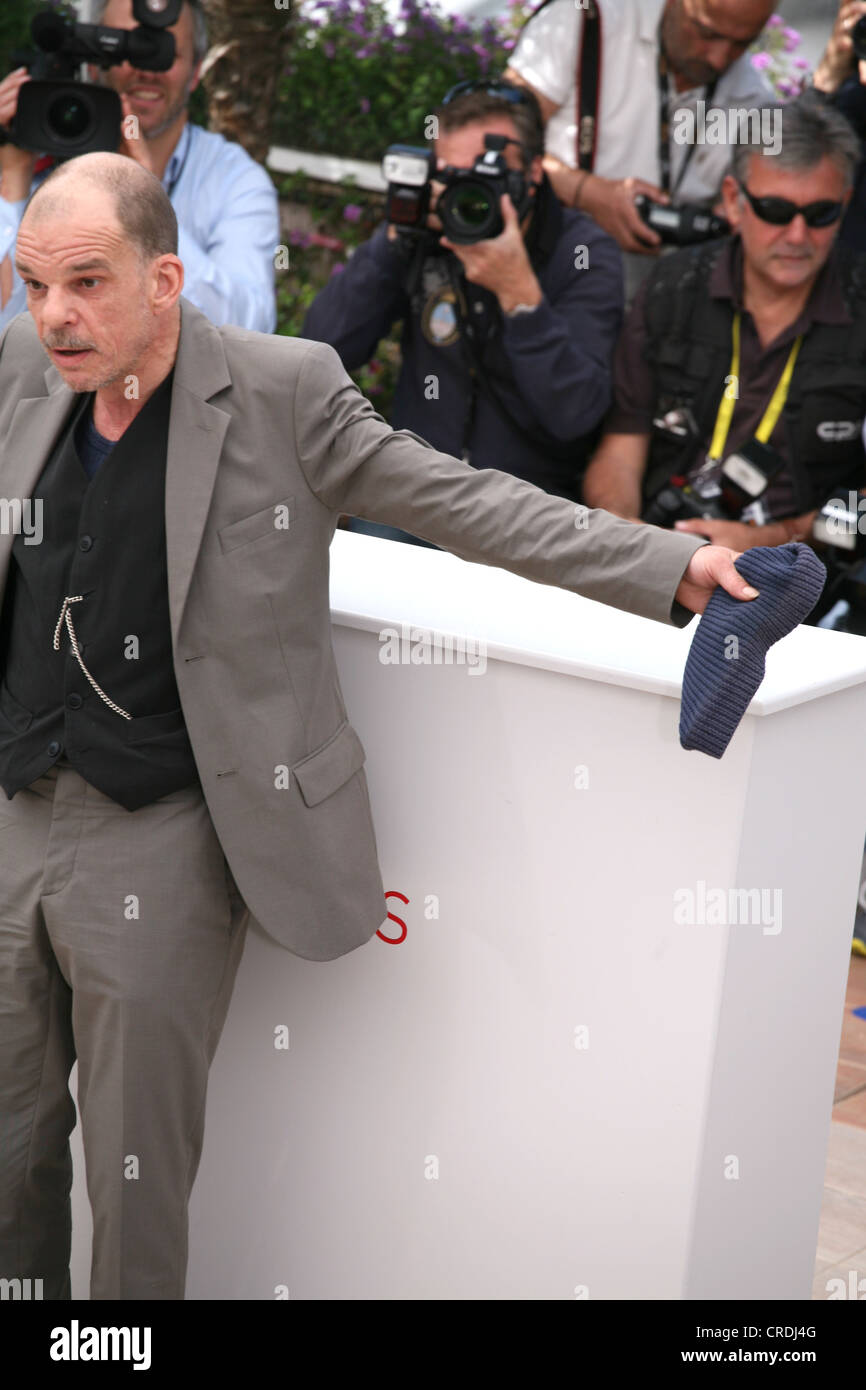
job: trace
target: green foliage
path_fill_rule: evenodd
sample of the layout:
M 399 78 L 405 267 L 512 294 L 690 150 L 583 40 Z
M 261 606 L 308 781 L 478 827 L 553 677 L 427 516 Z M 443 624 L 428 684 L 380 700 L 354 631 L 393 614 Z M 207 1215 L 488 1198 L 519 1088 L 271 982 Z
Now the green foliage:
M 15 49 L 30 47 L 29 25 L 34 15 L 47 6 L 39 0 L 2 0 L 0 7 L 0 76 L 5 76 L 13 66 L 12 55 Z
M 382 195 L 360 191 L 347 180 L 341 185 L 330 186 L 312 182 L 306 175 L 300 173 L 275 179 L 281 200 L 306 213 L 313 227 L 313 231 L 289 233 L 287 240 L 289 268 L 277 270 L 277 332 L 289 336 L 300 336 L 306 311 L 332 274 L 340 274 L 352 250 L 370 237 L 382 219 L 384 204 Z M 379 346 L 373 360 L 351 375 L 365 394 L 370 397 L 380 412 L 387 418 L 400 365 L 399 324 Z
M 381 0 L 303 0 L 293 16 L 291 56 L 280 83 L 272 137 L 275 144 L 365 159 L 378 159 L 389 143 L 423 140 L 425 118 L 433 112 L 448 89 L 459 81 L 499 75 L 507 64 L 514 37 L 530 7 L 524 0 L 512 0 L 508 20 L 488 19 L 473 25 L 460 16 L 444 15 L 431 0 L 402 0 L 399 15 L 392 23 Z

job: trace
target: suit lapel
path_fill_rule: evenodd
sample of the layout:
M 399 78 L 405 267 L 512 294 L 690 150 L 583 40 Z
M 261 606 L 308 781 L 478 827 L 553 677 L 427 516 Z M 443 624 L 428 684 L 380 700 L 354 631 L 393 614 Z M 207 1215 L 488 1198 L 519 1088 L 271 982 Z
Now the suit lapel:
M 165 523 L 170 617 L 173 643 L 176 649 L 181 622 L 210 504 L 224 438 L 231 414 L 208 403 L 208 398 L 232 384 L 219 332 L 202 313 L 181 297 L 181 333 L 173 381 L 166 468 Z
M 6 498 L 29 499 L 58 438 L 78 399 L 65 385 L 55 368 L 49 367 L 45 374 L 50 394 L 18 400 L 3 447 L 2 488 Z M 10 558 L 15 535 L 11 533 L 0 533 L 0 596 L 5 590 Z

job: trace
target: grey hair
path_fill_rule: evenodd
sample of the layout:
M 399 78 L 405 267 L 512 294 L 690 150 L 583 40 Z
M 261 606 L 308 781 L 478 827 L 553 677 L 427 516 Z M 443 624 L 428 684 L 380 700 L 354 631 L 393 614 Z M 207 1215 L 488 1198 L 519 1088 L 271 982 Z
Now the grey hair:
M 205 15 L 199 0 L 184 0 L 184 4 L 191 11 L 193 22 L 193 56 L 194 66 L 201 62 L 207 53 L 209 45 Z M 108 6 L 109 0 L 92 0 L 91 22 L 100 24 Z
M 777 111 L 782 134 L 778 153 L 766 156 L 773 167 L 789 171 L 805 171 L 813 168 L 828 156 L 844 176 L 846 190 L 852 187 L 862 156 L 860 140 L 848 120 L 814 91 L 808 90 L 792 102 L 770 107 L 775 122 Z M 766 148 L 766 141 L 746 123 L 750 137 L 733 145 L 731 172 L 742 187 L 747 181 L 752 157 Z

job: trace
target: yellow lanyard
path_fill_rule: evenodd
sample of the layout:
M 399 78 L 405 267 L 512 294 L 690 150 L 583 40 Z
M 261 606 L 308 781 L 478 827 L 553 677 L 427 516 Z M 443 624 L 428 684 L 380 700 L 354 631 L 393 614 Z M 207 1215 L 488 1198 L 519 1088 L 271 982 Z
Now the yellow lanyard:
M 731 425 L 738 396 L 741 350 L 741 314 L 737 311 L 732 326 L 732 339 L 733 349 L 730 373 L 719 409 L 709 454 L 709 459 L 717 463 L 721 461 Z M 803 342 L 802 334 L 795 342 L 790 352 L 786 366 L 766 412 L 754 436 L 763 444 L 768 443 L 786 403 L 797 358 Z

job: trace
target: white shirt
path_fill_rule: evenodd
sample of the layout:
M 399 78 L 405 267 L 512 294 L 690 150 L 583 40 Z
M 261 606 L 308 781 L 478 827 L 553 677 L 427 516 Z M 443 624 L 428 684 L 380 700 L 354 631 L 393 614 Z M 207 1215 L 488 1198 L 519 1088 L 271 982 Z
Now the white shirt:
M 601 73 L 598 138 L 594 172 L 606 178 L 638 177 L 660 186 L 660 104 L 658 75 L 659 27 L 666 0 L 600 0 L 601 28 Z M 559 108 L 547 124 L 546 150 L 576 168 L 577 102 L 577 63 L 586 12 L 573 0 L 553 0 L 526 27 L 508 65 Z M 685 176 L 677 191 L 676 202 L 714 200 L 730 162 L 730 146 L 696 143 Z M 755 109 L 773 104 L 775 97 L 745 53 L 719 79 L 710 106 Z M 698 102 L 707 100 L 705 87 L 682 93 L 669 93 L 671 176 L 674 188 L 690 146 L 675 140 L 676 111 L 686 108 L 698 112 Z

